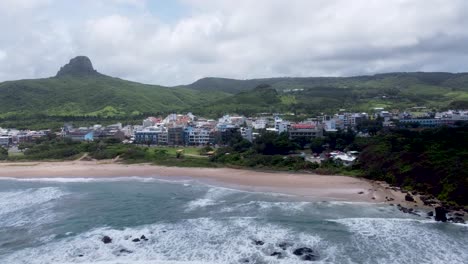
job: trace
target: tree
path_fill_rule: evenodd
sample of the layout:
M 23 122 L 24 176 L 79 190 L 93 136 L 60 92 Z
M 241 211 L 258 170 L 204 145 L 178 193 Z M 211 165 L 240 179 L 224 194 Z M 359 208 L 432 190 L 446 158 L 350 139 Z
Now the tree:
M 312 152 L 317 153 L 321 153 L 325 150 L 324 146 L 325 142 L 324 139 L 319 138 L 315 138 L 311 140 L 310 147 L 312 151 Z
M 287 133 L 282 133 L 278 135 L 277 133 L 273 132 L 263 132 L 254 142 L 254 149 L 259 153 L 266 155 L 286 155 L 291 151 L 300 147 L 298 145 L 289 140 L 289 137 Z
M 0 146 L 0 160 L 6 160 L 8 157 L 8 150 Z

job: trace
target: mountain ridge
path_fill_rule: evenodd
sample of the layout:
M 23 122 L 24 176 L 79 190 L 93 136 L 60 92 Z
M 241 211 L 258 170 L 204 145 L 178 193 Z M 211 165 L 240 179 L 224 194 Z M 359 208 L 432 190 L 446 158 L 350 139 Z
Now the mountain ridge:
M 56 75 L 48 78 L 0 82 L 0 120 L 12 120 L 37 115 L 48 116 L 121 117 L 138 115 L 144 113 L 165 113 L 185 111 L 192 111 L 198 114 L 214 117 L 231 112 L 248 115 L 265 112 L 274 113 L 288 113 L 314 115 L 324 112 L 334 112 L 338 109 L 344 108 L 354 111 L 367 111 L 376 107 L 383 107 L 389 109 L 403 109 L 414 106 L 425 106 L 429 108 L 445 108 L 454 105 L 468 108 L 468 73 L 430 72 L 406 72 L 344 77 L 280 77 L 243 80 L 211 77 L 203 78 L 191 84 L 172 87 L 144 84 L 105 75 L 95 70 L 90 59 L 84 56 L 77 56 L 60 68 Z M 270 88 L 262 91 L 256 90 L 255 87 L 266 85 Z

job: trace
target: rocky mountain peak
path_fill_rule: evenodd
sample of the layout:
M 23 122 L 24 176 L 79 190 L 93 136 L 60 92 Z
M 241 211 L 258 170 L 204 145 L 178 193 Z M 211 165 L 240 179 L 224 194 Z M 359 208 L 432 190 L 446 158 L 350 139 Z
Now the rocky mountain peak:
M 56 77 L 67 76 L 79 76 L 98 75 L 99 73 L 94 69 L 91 61 L 88 57 L 84 56 L 78 56 L 72 59 L 71 59 L 69 63 L 63 66 L 58 72 L 56 76 Z

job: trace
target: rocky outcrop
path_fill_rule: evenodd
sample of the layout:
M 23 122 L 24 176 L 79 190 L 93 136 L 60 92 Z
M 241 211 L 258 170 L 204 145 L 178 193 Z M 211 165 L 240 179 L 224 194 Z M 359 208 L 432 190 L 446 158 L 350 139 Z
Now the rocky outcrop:
M 414 202 L 415 202 L 415 201 L 411 194 L 407 193 L 405 196 L 405 201 Z
M 108 236 L 104 236 L 101 240 L 104 244 L 108 244 L 112 242 L 112 239 Z
M 253 240 L 253 242 L 254 244 L 259 246 L 264 245 L 265 242 L 260 240 Z
M 446 222 L 447 220 L 447 215 L 446 217 L 447 211 L 444 207 L 442 207 L 440 206 L 435 208 L 435 220 L 438 221 Z
M 292 244 L 287 242 L 281 242 L 283 243 L 279 243 L 278 246 L 280 248 L 283 250 L 285 250 L 290 247 L 292 246 Z
M 309 261 L 315 261 L 319 259 L 318 255 L 313 251 L 313 249 L 306 247 L 301 247 L 303 248 L 298 248 L 293 251 L 293 254 L 297 256 L 301 257 L 302 260 Z
M 271 256 L 275 256 L 279 259 L 283 258 L 283 253 L 279 252 L 275 251 L 277 252 L 273 252 L 273 253 L 269 255 Z
M 70 60 L 70 62 L 62 67 L 61 68 L 58 72 L 56 76 L 56 77 L 71 76 L 77 76 L 81 77 L 86 76 L 95 76 L 100 75 L 93 67 L 91 61 L 88 57 L 84 56 L 79 56 Z

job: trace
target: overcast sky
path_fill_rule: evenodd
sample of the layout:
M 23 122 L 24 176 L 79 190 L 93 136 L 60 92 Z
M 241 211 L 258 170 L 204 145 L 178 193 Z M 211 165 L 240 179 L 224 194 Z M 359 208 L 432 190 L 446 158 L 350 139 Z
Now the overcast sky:
M 461 0 L 237 0 L 60 0 L 0 0 L 0 81 L 54 76 L 61 66 L 77 55 L 89 56 L 98 71 L 108 75 L 146 83 L 168 85 L 188 84 L 200 78 L 210 76 L 245 79 L 252 78 L 286 76 L 344 76 L 395 71 L 442 71 L 459 72 L 468 71 L 468 1 Z

